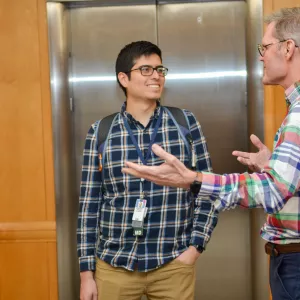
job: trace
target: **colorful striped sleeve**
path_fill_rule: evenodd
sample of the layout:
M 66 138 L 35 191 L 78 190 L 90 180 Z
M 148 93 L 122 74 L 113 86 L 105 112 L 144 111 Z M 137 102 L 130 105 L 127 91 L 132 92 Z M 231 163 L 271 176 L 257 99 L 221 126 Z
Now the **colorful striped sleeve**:
M 203 181 L 201 189 L 199 193 L 200 196 L 208 196 L 211 200 L 215 201 L 215 205 L 218 210 L 233 208 L 238 205 L 246 208 L 263 207 L 266 212 L 270 214 L 280 211 L 288 200 L 298 191 L 300 182 L 300 107 L 296 107 L 286 118 L 282 126 L 280 135 L 273 153 L 265 169 L 265 173 L 255 173 L 251 174 L 247 173 L 239 174 L 217 175 L 209 173 L 203 173 Z

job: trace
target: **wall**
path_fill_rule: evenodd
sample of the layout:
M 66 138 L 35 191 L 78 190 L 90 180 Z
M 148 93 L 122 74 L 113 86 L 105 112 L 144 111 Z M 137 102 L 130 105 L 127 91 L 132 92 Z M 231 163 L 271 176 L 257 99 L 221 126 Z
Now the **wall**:
M 2 0 L 0 4 L 0 35 L 1 39 L 0 56 L 0 139 L 1 143 L 0 152 L 0 180 L 1 186 L 0 211 L 0 300 L 24 300 L 57 299 L 56 235 L 52 143 L 51 114 L 46 15 L 46 6 L 44 0 Z

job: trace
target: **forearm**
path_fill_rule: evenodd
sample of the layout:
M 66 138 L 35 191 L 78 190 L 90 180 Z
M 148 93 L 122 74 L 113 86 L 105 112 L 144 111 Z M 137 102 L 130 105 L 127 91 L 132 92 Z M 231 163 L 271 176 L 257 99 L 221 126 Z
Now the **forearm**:
M 99 219 L 101 207 L 101 174 L 99 170 L 99 163 L 97 146 L 94 127 L 92 126 L 89 131 L 86 138 L 84 151 L 83 154 L 82 177 L 80 189 L 79 207 L 77 233 L 77 249 L 80 266 L 80 271 L 91 271 L 95 270 L 96 247 L 98 236 Z
M 251 174 L 247 173 L 239 174 L 219 175 L 206 173 L 202 173 L 202 186 L 198 196 L 208 196 L 213 201 L 215 201 L 215 205 L 218 210 L 223 210 L 233 208 L 237 205 L 246 208 L 264 207 L 265 211 L 268 213 L 274 213 L 279 211 L 284 205 L 288 198 L 292 196 L 287 190 L 285 194 L 283 190 L 279 190 L 274 182 L 274 180 L 268 173 L 261 174 L 255 173 Z
M 217 224 L 218 218 L 218 212 L 215 208 L 214 203 L 208 199 L 202 199 L 198 197 L 195 201 L 194 215 L 193 226 L 192 234 L 190 242 L 191 245 L 199 245 L 205 249 L 205 248 L 211 237 L 212 233 L 214 229 Z
M 99 220 L 101 205 L 101 200 L 99 197 L 99 189 L 95 188 L 93 191 L 85 192 L 84 189 L 81 189 L 84 195 L 94 195 L 95 197 L 91 197 L 84 196 L 80 201 L 79 212 L 78 217 L 77 240 L 77 248 L 79 260 L 80 267 L 80 271 L 95 270 L 96 247 L 99 231 Z M 96 193 L 98 195 L 96 198 Z
M 80 274 L 80 280 L 83 281 L 87 280 L 95 278 L 94 277 L 94 272 L 92 271 L 81 271 Z

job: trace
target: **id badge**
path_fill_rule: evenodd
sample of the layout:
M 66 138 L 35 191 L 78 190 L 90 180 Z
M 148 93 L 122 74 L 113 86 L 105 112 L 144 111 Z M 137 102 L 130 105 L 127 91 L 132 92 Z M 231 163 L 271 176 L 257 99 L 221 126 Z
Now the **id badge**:
M 143 229 L 144 219 L 146 215 L 147 211 L 147 206 L 146 208 L 147 200 L 143 199 L 137 199 L 136 202 L 134 212 L 132 219 L 132 226 L 134 230 L 134 234 L 135 236 L 139 236 L 143 235 Z

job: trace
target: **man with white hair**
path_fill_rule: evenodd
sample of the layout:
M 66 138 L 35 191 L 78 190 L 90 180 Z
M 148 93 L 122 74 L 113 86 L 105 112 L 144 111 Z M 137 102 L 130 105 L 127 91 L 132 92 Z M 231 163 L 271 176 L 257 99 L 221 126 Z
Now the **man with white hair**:
M 220 175 L 204 172 L 195 172 L 188 169 L 176 158 L 157 145 L 152 146 L 152 150 L 167 162 L 159 166 L 140 166 L 129 162 L 123 172 L 147 179 L 161 185 L 175 186 L 193 190 L 198 189 L 198 197 L 207 197 L 214 202 L 217 209 L 222 210 L 239 206 L 250 208 L 263 207 L 268 214 L 268 218 L 261 231 L 262 238 L 266 240 L 266 253 L 270 255 L 270 282 L 273 300 L 300 300 L 300 49 L 300 7 L 284 8 L 268 17 L 265 21 L 268 25 L 261 44 L 257 47 L 264 65 L 263 85 L 281 85 L 285 90 L 286 101 L 288 108 L 288 112 L 275 137 L 273 154 L 255 136 L 251 136 L 251 141 L 260 148 L 258 153 L 249 153 L 236 151 L 232 154 L 238 156 L 238 160 L 254 169 L 255 173 L 232 174 Z

